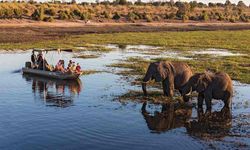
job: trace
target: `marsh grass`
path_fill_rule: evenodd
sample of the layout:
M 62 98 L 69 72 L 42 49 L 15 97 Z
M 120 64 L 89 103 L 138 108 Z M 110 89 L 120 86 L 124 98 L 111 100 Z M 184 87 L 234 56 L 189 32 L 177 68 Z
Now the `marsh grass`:
M 60 37 L 59 39 L 51 40 L 42 40 L 34 42 L 10 43 L 0 43 L 0 49 L 20 49 L 43 48 L 69 48 L 74 49 L 81 46 L 90 46 L 94 44 L 107 44 L 130 45 L 136 45 L 140 44 L 144 45 L 161 46 L 165 47 L 169 49 L 178 50 L 198 50 L 202 48 L 212 48 L 227 49 L 234 52 L 241 52 L 249 54 L 250 48 L 250 30 L 245 30 L 241 31 L 202 31 L 180 32 L 136 32 L 118 33 L 96 34 L 89 34 L 68 36 Z M 101 46 L 93 48 L 93 50 L 103 50 L 101 51 L 110 50 Z
M 250 57 L 249 55 L 239 56 L 231 56 L 215 57 L 211 55 L 203 55 L 205 56 L 197 55 L 192 55 L 193 59 L 187 60 L 182 60 L 170 58 L 159 58 L 151 59 L 150 61 L 139 57 L 133 58 L 129 58 L 126 60 L 113 64 L 109 65 L 112 67 L 116 67 L 129 69 L 129 71 L 122 71 L 119 73 L 125 76 L 133 76 L 137 75 L 138 77 L 134 80 L 137 81 L 142 81 L 142 79 L 146 72 L 149 64 L 151 62 L 164 60 L 169 61 L 184 62 L 188 64 L 191 68 L 194 73 L 203 72 L 207 70 L 213 71 L 214 72 L 223 71 L 229 74 L 232 79 L 234 80 L 238 80 L 241 82 L 246 83 L 250 83 L 250 75 L 249 77 L 250 71 Z M 153 82 L 150 82 L 149 85 L 154 85 Z M 141 82 L 137 82 L 138 85 Z
M 139 91 L 131 90 L 126 93 L 117 97 L 118 100 L 122 102 L 130 101 L 139 102 L 148 102 L 156 104 L 174 103 L 182 104 L 183 102 L 181 97 L 177 97 L 171 98 L 164 96 L 163 95 L 162 91 L 150 91 L 148 92 L 148 96 L 143 96 L 143 95 L 142 91 Z
M 74 56 L 74 58 L 80 58 L 85 59 L 96 58 L 100 57 L 100 55 L 88 54 L 81 54 L 83 55 Z

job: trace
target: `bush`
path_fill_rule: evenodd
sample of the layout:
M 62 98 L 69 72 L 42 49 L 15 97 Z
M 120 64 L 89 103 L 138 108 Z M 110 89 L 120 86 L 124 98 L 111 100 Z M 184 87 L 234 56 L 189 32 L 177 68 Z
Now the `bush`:
M 64 12 L 66 11 L 59 11 L 58 19 L 62 20 L 66 20 L 70 18 L 68 16 L 67 13 Z
M 91 17 L 89 13 L 84 12 L 83 14 L 82 12 L 80 17 L 82 17 L 79 19 L 83 20 L 87 20 L 92 18 Z
M 105 17 L 103 18 L 110 19 L 111 18 L 110 14 L 106 11 L 105 11 L 101 14 Z
M 200 20 L 206 21 L 210 20 L 209 15 L 204 11 L 203 11 L 200 18 L 202 19 Z
M 240 21 L 245 22 L 249 22 L 248 17 L 247 18 L 246 14 L 242 14 L 244 15 L 240 15 L 240 19 L 239 17 Z
M 152 22 L 153 20 L 151 16 L 149 15 L 145 15 L 145 18 L 147 22 Z
M 76 9 L 74 10 L 73 11 L 73 15 L 76 16 L 81 17 L 81 13 L 82 14 L 80 10 Z
M 184 22 L 188 20 L 189 20 L 189 16 L 187 15 L 183 15 L 182 20 Z
M 165 19 L 174 19 L 176 15 L 173 13 L 169 13 L 171 14 L 166 14 Z
M 23 13 L 22 9 L 14 9 L 14 12 L 15 18 L 21 19 L 23 14 Z
M 38 8 L 40 9 L 36 9 L 32 15 L 32 18 L 35 20 L 42 21 L 44 18 L 44 8 L 42 7 Z
M 138 15 L 133 12 L 129 12 L 127 16 L 128 20 L 132 21 L 137 20 L 141 19 L 140 18 Z
M 114 15 L 112 18 L 112 19 L 117 20 L 119 20 L 121 17 L 116 11 Z
M 55 16 L 56 14 L 56 10 L 52 8 L 48 9 L 46 9 L 45 12 L 46 15 Z
M 55 19 L 51 16 L 47 17 L 46 17 L 42 20 L 48 22 L 53 22 L 54 20 Z
M 235 23 L 236 19 L 235 21 L 235 18 L 229 18 L 229 20 L 231 23 Z

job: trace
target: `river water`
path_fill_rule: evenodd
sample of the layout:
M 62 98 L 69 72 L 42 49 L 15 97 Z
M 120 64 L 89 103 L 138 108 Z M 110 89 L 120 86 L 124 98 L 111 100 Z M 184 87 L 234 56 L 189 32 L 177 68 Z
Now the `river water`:
M 234 80 L 234 94 L 232 111 L 228 112 L 220 112 L 223 103 L 219 101 L 215 101 L 213 105 L 213 117 L 201 120 L 196 113 L 196 107 L 190 108 L 175 108 L 175 106 L 164 106 L 153 104 L 144 105 L 138 102 L 129 101 L 122 103 L 115 99 L 118 96 L 124 94 L 130 90 L 140 90 L 140 87 L 132 85 L 120 75 L 114 74 L 117 68 L 107 67 L 105 66 L 127 57 L 136 56 L 147 58 L 156 57 L 147 53 L 141 53 L 137 50 L 143 49 L 150 50 L 154 47 L 136 46 L 132 46 L 121 49 L 111 45 L 114 50 L 109 52 L 104 53 L 98 58 L 87 59 L 71 58 L 76 54 L 64 52 L 62 55 L 56 57 L 56 52 L 47 55 L 49 63 L 55 63 L 58 59 L 63 58 L 66 62 L 70 59 L 80 63 L 83 69 L 94 69 L 102 72 L 83 76 L 77 81 L 68 82 L 30 76 L 25 76 L 19 71 L 23 67 L 25 61 L 30 59 L 31 51 L 19 51 L 15 52 L 3 51 L 0 52 L 0 121 L 0 149 L 93 149 L 105 149 L 109 150 L 114 149 L 182 149 L 250 149 L 250 85 L 240 83 Z M 168 56 L 177 57 L 176 53 L 170 51 Z M 185 60 L 185 57 L 179 58 Z

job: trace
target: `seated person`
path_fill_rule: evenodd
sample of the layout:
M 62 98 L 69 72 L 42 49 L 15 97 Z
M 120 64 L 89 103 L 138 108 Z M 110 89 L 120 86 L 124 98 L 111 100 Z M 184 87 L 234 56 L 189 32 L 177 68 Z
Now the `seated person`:
M 78 62 L 76 68 L 76 73 L 79 74 L 81 73 L 81 67 Z
M 72 60 L 69 60 L 68 66 L 67 69 L 70 69 L 71 68 L 73 63 Z
M 62 63 L 62 59 L 61 61 L 60 59 L 55 67 L 55 71 L 58 71 L 65 72 L 65 70 Z

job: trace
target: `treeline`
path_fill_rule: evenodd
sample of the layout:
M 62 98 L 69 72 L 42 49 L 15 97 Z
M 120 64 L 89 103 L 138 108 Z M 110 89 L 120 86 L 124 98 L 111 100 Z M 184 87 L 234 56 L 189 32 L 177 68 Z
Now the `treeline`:
M 179 1 L 175 2 L 172 0 L 165 2 L 150 2 L 146 3 L 139 0 L 134 3 L 124 0 L 117 0 L 112 2 L 106 1 L 96 1 L 96 3 L 85 3 L 87 2 L 78 3 L 74 0 L 69 3 L 63 3 L 60 1 L 56 1 L 43 3 L 39 3 L 35 1 L 30 0 L 29 2 L 18 1 L 8 2 L 0 1 L 0 19 L 29 19 L 41 21 L 46 21 L 51 22 L 55 20 L 82 20 L 86 21 L 90 20 L 96 22 L 108 22 L 112 21 L 121 22 L 151 22 L 155 21 L 159 22 L 172 20 L 173 21 L 177 20 L 186 21 L 192 20 L 193 21 L 218 21 L 241 22 L 250 22 L 250 7 L 245 4 L 241 1 L 236 4 L 232 3 L 228 0 L 224 3 L 210 3 L 206 4 L 199 2 L 194 1 L 190 2 L 181 2 Z

